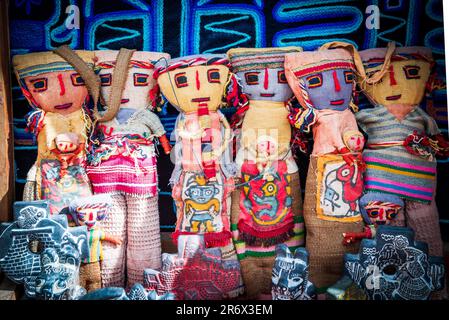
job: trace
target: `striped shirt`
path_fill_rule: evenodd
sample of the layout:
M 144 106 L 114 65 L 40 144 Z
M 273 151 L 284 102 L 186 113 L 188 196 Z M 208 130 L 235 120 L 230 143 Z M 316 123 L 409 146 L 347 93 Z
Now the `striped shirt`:
M 407 199 L 426 203 L 430 203 L 434 197 L 436 170 L 436 160 L 430 161 L 409 153 L 403 145 L 374 149 L 367 148 L 363 153 L 363 158 L 367 165 L 367 170 L 365 174 L 365 190 L 368 191 L 392 194 Z M 401 122 L 383 106 L 380 105 L 374 108 L 362 110 L 355 115 L 360 127 L 368 136 L 367 145 L 403 141 L 415 131 L 431 136 L 440 133 L 435 121 L 419 107 L 408 113 Z
M 84 259 L 83 263 L 91 263 L 98 262 L 102 260 L 103 260 L 103 253 L 101 241 L 105 239 L 105 232 L 101 229 L 95 228 L 91 228 L 89 231 L 89 240 L 88 238 L 89 244 L 89 249 L 90 253 L 88 258 Z

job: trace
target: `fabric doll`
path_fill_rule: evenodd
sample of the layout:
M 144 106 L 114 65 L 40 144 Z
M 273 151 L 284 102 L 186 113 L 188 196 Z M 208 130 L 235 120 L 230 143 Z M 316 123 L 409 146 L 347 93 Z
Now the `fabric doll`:
M 393 195 L 385 194 L 382 201 L 377 201 L 378 194 L 370 193 L 360 198 L 359 202 L 360 208 L 365 225 L 364 231 L 360 233 L 343 233 L 344 238 L 343 243 L 348 245 L 366 238 L 369 239 L 373 239 L 376 235 L 377 227 L 381 225 L 403 225 L 404 221 L 401 219 L 403 215 L 398 216 L 404 205 L 402 199 Z
M 125 286 L 125 267 L 128 287 L 143 281 L 143 269 L 148 268 L 159 268 L 161 264 L 161 253 L 158 199 L 158 185 L 155 142 L 157 137 L 168 155 L 170 146 L 162 124 L 150 105 L 150 96 L 156 85 L 153 75 L 155 60 L 169 58 L 169 54 L 150 52 L 137 52 L 123 49 L 119 51 L 95 51 L 96 61 L 95 68 L 101 80 L 101 92 L 106 108 L 106 112 L 96 113 L 97 128 L 87 170 L 94 193 L 109 193 L 112 198 L 112 208 L 102 224 L 105 232 L 121 240 L 120 246 L 110 243 L 104 243 L 104 258 L 101 263 L 102 286 Z
M 121 245 L 121 240 L 118 238 L 106 233 L 101 227 L 101 223 L 105 218 L 112 205 L 112 200 L 110 196 L 105 194 L 99 194 L 88 197 L 75 199 L 69 206 L 69 212 L 72 216 L 73 220 L 79 226 L 85 225 L 87 228 L 90 257 L 84 258 L 80 267 L 79 284 L 89 292 L 101 288 L 101 279 L 100 262 L 103 258 L 103 249 L 102 242 L 109 242 L 116 245 Z
M 370 199 L 367 204 L 403 201 L 402 223 L 415 231 L 417 240 L 428 243 L 430 255 L 443 256 L 443 246 L 439 224 L 439 216 L 435 201 L 436 176 L 437 166 L 435 155 L 449 156 L 447 143 L 441 134 L 434 119 L 418 107 L 427 91 L 430 95 L 434 78 L 431 74 L 434 63 L 430 49 L 422 47 L 412 47 L 396 48 L 391 42 L 387 48 L 372 49 L 359 52 L 364 66 L 360 71 L 359 85 L 375 107 L 363 110 L 356 114 L 358 124 L 368 136 L 367 146 L 363 153 L 363 158 L 367 166 L 365 177 L 365 197 Z
M 253 49 L 244 48 L 232 49 L 228 51 L 232 70 L 241 81 L 243 93 L 248 97 L 250 103 L 241 105 L 233 119 L 233 129 L 242 129 L 237 140 L 237 149 L 236 163 L 241 185 L 233 194 L 232 220 L 234 240 L 240 260 L 247 296 L 253 298 L 260 294 L 271 294 L 271 277 L 276 251 L 276 245 L 284 243 L 294 250 L 299 246 L 304 244 L 304 235 L 302 213 L 302 203 L 298 167 L 293 157 L 290 147 L 292 132 L 288 117 L 289 113 L 285 103 L 294 95 L 288 84 L 284 70 L 285 53 L 302 52 L 299 47 Z
M 230 194 L 234 187 L 235 166 L 231 159 L 230 144 L 232 140 L 232 133 L 228 122 L 223 114 L 218 110 L 223 103 L 222 99 L 226 98 L 226 104 L 237 105 L 240 99 L 238 85 L 235 78 L 229 71 L 229 63 L 224 55 L 199 55 L 177 58 L 161 64 L 157 70 L 155 75 L 164 98 L 179 110 L 180 114 L 177 119 L 174 132 L 176 139 L 174 158 L 175 167 L 170 180 L 173 187 L 172 194 L 175 201 L 178 215 L 176 229 L 173 235 L 175 243 L 179 235 L 199 234 L 204 235 L 205 247 L 213 247 L 232 248 L 229 217 L 230 213 Z
M 83 79 L 73 66 L 68 63 L 58 55 L 52 52 L 40 52 L 13 56 L 13 62 L 14 68 L 22 91 L 33 110 L 27 114 L 27 129 L 37 136 L 38 154 L 35 164 L 28 173 L 27 183 L 24 194 L 24 198 L 29 201 L 39 199 L 49 199 L 51 214 L 57 214 L 75 198 L 92 195 L 87 175 L 85 171 L 87 137 L 91 126 L 88 107 L 88 93 Z M 81 60 L 92 69 L 94 56 L 92 52 L 84 51 L 75 51 Z
M 306 184 L 304 207 L 304 216 L 307 233 L 306 247 L 310 255 L 310 280 L 315 284 L 318 293 L 322 292 L 340 278 L 343 268 L 343 257 L 345 252 L 358 250 L 356 246 L 347 247 L 342 244 L 342 233 L 347 232 L 362 232 L 363 224 L 358 201 L 363 191 L 363 164 L 360 159 L 364 141 L 363 137 L 358 130 L 354 115 L 350 109 L 355 107 L 352 100 L 356 85 L 354 60 L 349 50 L 343 49 L 348 45 L 343 43 L 327 43 L 316 52 L 291 53 L 286 55 L 285 66 L 287 80 L 300 104 L 300 108 L 292 107 L 291 122 L 304 133 L 313 132 L 314 145 L 310 160 Z

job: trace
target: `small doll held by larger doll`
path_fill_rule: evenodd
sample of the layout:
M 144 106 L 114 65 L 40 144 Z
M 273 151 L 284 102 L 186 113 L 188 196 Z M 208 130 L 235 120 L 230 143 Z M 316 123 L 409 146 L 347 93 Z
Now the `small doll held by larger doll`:
M 261 49 L 245 48 L 231 49 L 228 53 L 232 69 L 241 80 L 243 93 L 248 97 L 250 103 L 241 105 L 233 119 L 233 129 L 242 129 L 237 141 L 237 155 L 236 160 L 238 176 L 243 186 L 234 191 L 231 218 L 233 229 L 233 236 L 241 266 L 247 297 L 254 298 L 262 294 L 270 294 L 271 277 L 276 253 L 276 245 L 283 243 L 294 250 L 304 243 L 304 235 L 302 213 L 302 203 L 298 169 L 290 148 L 292 132 L 288 117 L 289 113 L 285 103 L 294 95 L 285 78 L 284 61 L 286 53 L 301 52 L 302 48 L 288 47 L 286 48 L 265 48 Z
M 364 166 L 360 159 L 364 141 L 362 134 L 358 130 L 356 120 L 350 108 L 354 108 L 353 95 L 356 86 L 355 79 L 355 66 L 351 51 L 340 47 L 349 47 L 346 43 L 327 43 L 319 51 L 287 54 L 285 63 L 286 77 L 300 104 L 299 109 L 292 105 L 291 122 L 304 133 L 313 132 L 314 146 L 310 161 L 305 193 L 304 216 L 307 231 L 306 246 L 310 256 L 310 279 L 319 290 L 330 286 L 339 279 L 343 270 L 343 257 L 345 252 L 358 250 L 356 246 L 347 247 L 342 244 L 342 232 L 362 232 L 363 225 L 358 202 L 363 192 L 363 174 Z
M 38 154 L 36 162 L 28 175 L 24 196 L 25 200 L 49 199 L 51 214 L 57 214 L 75 198 L 91 195 L 90 187 L 85 169 L 87 137 L 91 126 L 91 122 L 87 106 L 88 98 L 88 93 L 83 79 L 73 66 L 58 55 L 52 52 L 40 52 L 14 56 L 13 61 L 14 68 L 21 88 L 24 95 L 33 109 L 27 116 L 27 123 L 28 129 L 37 136 Z M 81 51 L 75 51 L 81 60 L 93 68 L 93 52 Z
M 401 203 L 403 208 L 395 219 L 398 225 L 406 225 L 415 231 L 417 240 L 425 242 L 429 245 L 429 255 L 443 256 L 443 244 L 440 231 L 438 211 L 435 202 L 436 174 L 437 169 L 436 156 L 449 156 L 448 144 L 442 136 L 434 119 L 423 110 L 419 106 L 426 92 L 431 93 L 434 78 L 431 73 L 434 62 L 430 48 L 414 47 L 396 48 L 391 42 L 387 48 L 371 49 L 359 52 L 364 65 L 360 70 L 359 86 L 375 107 L 362 110 L 355 115 L 359 125 L 369 138 L 363 154 L 363 158 L 367 166 L 365 177 L 365 201 L 367 210 L 390 203 Z
M 79 226 L 86 226 L 87 230 L 89 247 L 89 256 L 83 260 L 80 267 L 79 284 L 89 292 L 101 288 L 101 278 L 100 263 L 103 258 L 103 242 L 109 242 L 118 245 L 122 244 L 120 239 L 105 232 L 101 226 L 101 221 L 105 219 L 112 205 L 112 198 L 106 194 L 99 194 L 89 197 L 76 199 L 69 205 L 69 213 L 72 217 L 73 221 Z
M 127 277 L 127 286 L 142 282 L 144 268 L 159 268 L 161 264 L 161 247 L 160 240 L 156 156 L 155 144 L 158 137 L 166 153 L 170 153 L 170 146 L 160 119 L 153 111 L 150 102 L 150 95 L 155 89 L 156 84 L 153 78 L 154 62 L 161 58 L 169 58 L 169 54 L 150 52 L 136 52 L 123 49 L 119 51 L 96 51 L 96 69 L 101 80 L 101 93 L 106 106 L 106 112 L 96 112 L 97 125 L 95 138 L 87 169 L 94 193 L 107 193 L 111 195 L 112 208 L 104 221 L 103 227 L 106 232 L 121 240 L 120 246 L 109 243 L 104 243 L 104 258 L 101 264 L 102 280 L 103 286 L 125 286 L 125 269 Z

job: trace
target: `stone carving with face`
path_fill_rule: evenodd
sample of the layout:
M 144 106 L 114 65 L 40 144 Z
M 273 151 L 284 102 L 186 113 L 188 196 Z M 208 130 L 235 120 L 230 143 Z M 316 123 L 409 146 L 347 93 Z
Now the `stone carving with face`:
M 86 105 L 88 98 L 88 93 L 83 79 L 72 66 L 56 54 L 51 52 L 40 52 L 14 56 L 13 62 L 17 77 L 23 93 L 33 109 L 27 116 L 27 123 L 29 130 L 37 136 L 38 150 L 38 157 L 34 168 L 30 172 L 36 171 L 36 177 L 29 176 L 30 181 L 36 181 L 35 195 L 29 197 L 33 199 L 49 199 L 52 215 L 57 213 L 66 205 L 72 196 L 85 196 L 91 194 L 90 188 L 84 166 L 86 154 L 85 147 L 88 133 L 90 129 L 91 122 Z M 85 51 L 75 51 L 78 55 L 89 67 L 93 67 L 93 53 Z M 63 192 L 58 182 L 67 181 L 73 186 L 71 192 Z M 52 163 L 51 167 L 57 168 L 57 175 L 51 174 L 45 162 Z
M 82 290 L 77 285 L 80 260 L 88 257 L 89 252 L 86 227 L 68 227 L 67 217 L 63 214 L 50 216 L 48 201 L 24 201 L 14 203 L 14 215 L 15 221 L 1 227 L 0 242 L 0 267 L 2 271 L 8 278 L 17 283 L 23 283 L 25 287 L 25 293 L 29 298 L 48 299 L 74 299 Z
M 272 273 L 272 296 L 273 300 L 311 300 L 315 298 L 315 288 L 308 278 L 308 252 L 303 248 L 298 248 L 293 255 L 287 245 L 282 244 L 277 246 L 276 251 L 277 256 L 276 257 Z
M 370 300 L 428 300 L 432 292 L 442 289 L 444 285 L 444 278 L 445 270 L 443 257 L 428 256 L 428 245 L 414 240 L 414 232 L 408 228 L 387 226 L 383 225 L 379 227 L 374 240 L 363 240 L 358 254 L 346 254 L 345 259 L 345 268 L 347 273 L 351 278 L 365 293 Z

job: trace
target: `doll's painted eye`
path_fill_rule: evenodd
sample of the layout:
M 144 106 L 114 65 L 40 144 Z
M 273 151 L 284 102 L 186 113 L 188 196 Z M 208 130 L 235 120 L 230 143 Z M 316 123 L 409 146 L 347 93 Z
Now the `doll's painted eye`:
M 369 216 L 369 217 L 373 218 L 377 218 L 379 215 L 379 210 L 377 209 L 371 209 L 367 210 L 367 212 Z
M 220 83 L 220 74 L 218 69 L 209 69 L 207 72 L 208 77 L 208 81 L 211 83 Z
M 285 75 L 285 71 L 283 70 L 279 71 L 278 72 L 278 82 L 281 83 L 287 83 L 287 80 Z
M 112 75 L 110 73 L 108 74 L 104 74 L 100 75 L 101 85 L 102 86 L 110 86 L 111 84 L 112 79 Z
M 76 86 L 81 86 L 85 85 L 85 83 L 83 79 L 78 73 L 75 73 L 71 75 L 71 80 L 73 85 Z
M 420 71 L 420 67 L 418 66 L 404 66 L 404 68 L 403 68 L 407 79 L 420 79 L 421 77 L 419 73 Z
M 30 81 L 30 82 L 33 86 L 34 90 L 34 92 L 42 92 L 47 90 L 47 78 L 38 78 L 40 79 L 35 79 Z
M 250 85 L 255 85 L 259 84 L 259 72 L 247 72 L 249 73 L 245 73 L 245 79 L 247 84 Z
M 134 86 L 148 86 L 148 80 L 149 76 L 148 74 L 134 73 Z
M 175 75 L 175 83 L 178 88 L 185 87 L 189 86 L 188 85 L 187 77 L 186 76 L 184 72 L 183 73 L 179 73 Z
M 307 84 L 308 84 L 308 88 L 314 88 L 321 87 L 323 83 L 322 76 L 321 74 L 316 74 L 318 75 L 313 75 L 306 78 Z
M 388 220 L 392 220 L 398 215 L 398 211 L 394 209 L 388 209 L 386 213 L 386 217 Z
M 354 73 L 351 71 L 346 71 L 344 72 L 345 82 L 348 84 L 350 84 L 354 82 L 355 76 L 354 78 Z

